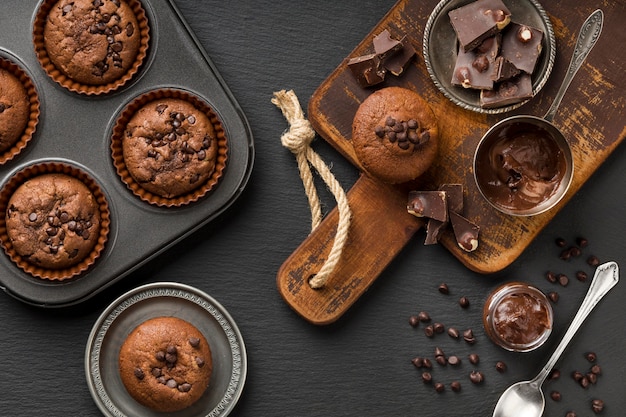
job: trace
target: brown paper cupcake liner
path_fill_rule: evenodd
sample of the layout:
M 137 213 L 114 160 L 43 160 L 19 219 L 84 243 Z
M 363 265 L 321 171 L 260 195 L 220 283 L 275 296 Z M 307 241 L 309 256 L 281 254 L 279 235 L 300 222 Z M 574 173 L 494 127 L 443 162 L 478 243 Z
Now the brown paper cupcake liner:
M 39 121 L 40 111 L 40 101 L 34 84 L 31 79 L 20 66 L 7 59 L 0 57 L 0 67 L 16 76 L 20 82 L 24 85 L 29 100 L 30 116 L 22 136 L 18 139 L 14 145 L 0 154 L 0 165 L 5 163 L 11 160 L 23 150 L 32 139 Z
M 113 163 L 121 179 L 134 194 L 142 200 L 148 203 L 162 207 L 180 207 L 197 201 L 214 189 L 223 175 L 228 157 L 228 142 L 220 119 L 210 106 L 204 101 L 198 97 L 185 91 L 174 89 L 161 89 L 148 92 L 134 99 L 121 113 L 114 126 L 112 135 L 111 148 Z M 124 160 L 122 140 L 126 127 L 133 115 L 142 107 L 152 101 L 165 98 L 172 98 L 186 100 L 199 110 L 206 114 L 215 129 L 218 143 L 218 151 L 215 169 L 208 180 L 190 193 L 172 198 L 167 198 L 150 192 L 141 187 L 139 183 L 134 180 L 127 168 Z
M 104 194 L 95 180 L 82 170 L 66 163 L 48 162 L 30 166 L 18 172 L 9 179 L 0 192 L 0 239 L 0 243 L 8 256 L 20 269 L 36 278 L 55 281 L 62 281 L 79 276 L 92 267 L 103 251 L 108 238 L 110 227 L 110 212 L 108 203 Z M 53 173 L 64 174 L 80 180 L 88 187 L 95 197 L 100 209 L 100 229 L 98 239 L 89 255 L 79 263 L 65 269 L 47 269 L 30 263 L 16 252 L 8 236 L 6 221 L 6 214 L 9 200 L 17 188 L 27 180 L 40 175 Z
M 36 55 L 41 65 L 49 77 L 54 81 L 63 87 L 73 92 L 90 96 L 96 96 L 106 94 L 114 91 L 125 85 L 135 76 L 146 59 L 150 38 L 150 31 L 147 17 L 144 8 L 139 0 L 126 0 L 136 16 L 140 32 L 140 47 L 135 61 L 132 67 L 120 78 L 107 84 L 101 85 L 90 85 L 77 82 L 70 78 L 59 70 L 52 61 L 45 47 L 44 38 L 44 30 L 48 15 L 51 10 L 58 0 L 44 0 L 39 9 L 35 17 L 33 29 L 33 39 Z

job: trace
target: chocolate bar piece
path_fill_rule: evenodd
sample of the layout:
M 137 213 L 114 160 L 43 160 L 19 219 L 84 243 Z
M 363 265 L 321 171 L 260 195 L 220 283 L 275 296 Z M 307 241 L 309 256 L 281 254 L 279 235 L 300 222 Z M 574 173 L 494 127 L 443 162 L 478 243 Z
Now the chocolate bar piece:
M 456 212 L 450 212 L 450 218 L 455 237 L 457 241 L 458 246 L 467 252 L 472 252 L 478 248 L 478 242 L 480 227 Z
M 497 83 L 508 80 L 520 74 L 521 71 L 512 63 L 508 60 L 502 56 L 498 56 L 495 61 L 494 70 L 492 74 L 492 79 Z
M 379 35 L 374 36 L 373 41 L 374 50 L 377 55 L 383 60 L 387 57 L 392 55 L 399 51 L 403 46 L 402 42 L 391 37 L 391 35 L 387 29 L 384 29 Z
M 480 104 L 482 108 L 494 108 L 514 104 L 529 99 L 533 97 L 532 83 L 531 76 L 523 72 L 522 74 L 510 80 L 505 81 L 497 85 L 497 87 L 492 90 L 482 90 L 480 96 Z
M 516 68 L 529 74 L 533 73 L 542 51 L 542 43 L 544 35 L 541 30 L 525 25 L 512 22 L 502 34 L 502 45 L 500 55 L 513 64 Z
M 368 55 L 351 58 L 347 64 L 348 67 L 359 84 L 364 87 L 369 87 L 383 82 L 385 77 L 386 71 L 382 65 L 382 62 L 380 58 L 377 54 L 368 54 Z
M 501 35 L 497 34 L 484 40 L 477 48 L 471 51 L 465 52 L 460 44 L 451 83 L 466 88 L 485 89 L 492 90 L 494 85 L 493 73 L 500 48 Z
M 448 222 L 448 212 L 446 194 L 444 191 L 411 191 L 408 198 L 407 211 L 417 217 L 425 217 L 435 219 L 444 222 Z
M 493 36 L 499 32 L 510 23 L 511 13 L 501 0 L 478 0 L 464 6 L 451 10 L 448 14 L 452 25 L 457 35 L 458 40 L 462 49 L 466 52 L 473 50 L 477 47 L 487 38 Z
M 438 190 L 446 192 L 446 196 L 448 210 L 461 214 L 463 210 L 464 203 L 463 188 L 462 184 L 444 184 Z M 448 224 L 448 222 L 444 222 L 432 218 L 427 222 L 426 232 L 425 245 L 435 244 L 438 243 L 440 237 Z
M 416 50 L 406 36 L 401 39 L 402 47 L 397 53 L 388 57 L 384 59 L 384 65 L 387 70 L 395 76 L 400 76 L 404 71 L 410 63 L 412 59 L 416 54 Z

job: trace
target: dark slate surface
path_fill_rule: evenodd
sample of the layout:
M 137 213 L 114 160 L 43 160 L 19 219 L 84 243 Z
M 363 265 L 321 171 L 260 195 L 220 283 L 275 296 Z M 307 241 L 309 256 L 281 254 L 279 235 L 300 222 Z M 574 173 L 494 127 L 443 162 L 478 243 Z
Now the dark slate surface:
M 420 232 L 363 297 L 336 324 L 316 328 L 295 315 L 281 299 L 275 287 L 275 274 L 284 260 L 307 235 L 310 222 L 308 208 L 293 156 L 280 145 L 280 135 L 287 125 L 279 112 L 270 102 L 273 90 L 294 88 L 304 107 L 315 89 L 394 4 L 387 0 L 293 2 L 283 1 L 213 1 L 179 0 L 175 1 L 245 111 L 254 132 L 257 155 L 253 175 L 244 194 L 227 213 L 131 275 L 82 305 L 54 311 L 31 307 L 4 295 L 0 296 L 0 408 L 5 416 L 99 416 L 84 379 L 84 348 L 93 323 L 111 301 L 129 289 L 150 282 L 177 281 L 201 288 L 222 303 L 239 325 L 248 349 L 248 380 L 242 397 L 232 416 L 433 416 L 489 415 L 501 391 L 513 381 L 535 375 L 565 330 L 588 286 L 572 278 L 579 268 L 591 272 L 582 257 L 569 262 L 560 261 L 554 239 L 561 236 L 572 242 L 580 234 L 591 242 L 583 254 L 624 263 L 626 219 L 622 210 L 626 202 L 626 151 L 620 146 L 519 259 L 504 271 L 489 277 L 470 272 L 440 246 L 423 247 L 424 234 Z M 560 364 L 562 379 L 546 384 L 546 391 L 560 390 L 563 398 L 559 403 L 548 399 L 546 416 L 563 416 L 571 409 L 584 416 L 591 415 L 590 400 L 599 397 L 606 402 L 605 416 L 617 416 L 626 408 L 622 382 L 626 371 L 624 345 L 624 301 L 626 285 L 622 282 L 604 299 L 578 333 Z M 480 324 L 482 303 L 491 289 L 510 278 L 534 283 L 546 291 L 556 290 L 562 295 L 555 307 L 555 333 L 546 346 L 533 353 L 511 354 L 488 342 Z M 433 357 L 435 346 L 463 358 L 461 368 L 434 368 L 434 378 L 447 384 L 456 379 L 462 382 L 462 392 L 437 394 L 423 383 L 410 361 L 416 355 Z M 442 324 L 473 329 L 478 340 L 473 347 L 443 335 L 431 340 L 408 324 L 408 316 L 424 309 Z M 313 143 L 343 185 L 349 189 L 359 173 L 321 139 Z M 583 354 L 594 350 L 604 371 L 597 384 L 583 391 L 568 374 L 590 367 Z M 548 283 L 543 277 L 546 270 L 567 273 L 572 279 L 565 289 Z M 480 386 L 473 386 L 467 377 L 474 367 L 484 372 L 487 380 Z M 456 301 L 463 294 L 472 301 L 469 310 L 461 310 Z M 493 366 L 498 359 L 507 362 L 509 371 L 500 375 Z M 477 367 L 470 366 L 466 354 L 477 352 L 482 360 Z M 447 282 L 452 292 L 446 297 L 436 290 L 440 282 Z M 326 213 L 335 205 L 331 196 L 322 190 Z

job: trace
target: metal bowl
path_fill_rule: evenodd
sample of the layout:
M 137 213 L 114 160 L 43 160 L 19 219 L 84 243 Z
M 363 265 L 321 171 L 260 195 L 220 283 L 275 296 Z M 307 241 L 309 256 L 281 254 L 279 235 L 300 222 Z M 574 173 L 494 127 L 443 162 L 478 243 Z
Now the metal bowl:
M 473 165 L 474 177 L 480 193 L 493 207 L 506 214 L 518 216 L 531 216 L 543 213 L 557 205 L 568 191 L 573 178 L 574 166 L 570 145 L 559 129 L 546 119 L 528 115 L 519 115 L 503 119 L 488 130 L 481 139 L 475 152 Z

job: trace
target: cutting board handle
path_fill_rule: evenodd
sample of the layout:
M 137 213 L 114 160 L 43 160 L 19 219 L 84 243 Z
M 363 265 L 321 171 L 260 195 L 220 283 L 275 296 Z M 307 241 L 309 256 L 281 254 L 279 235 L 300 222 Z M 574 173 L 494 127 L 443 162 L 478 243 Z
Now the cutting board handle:
M 318 289 L 311 288 L 308 281 L 321 267 L 328 257 L 336 232 L 339 216 L 337 208 L 333 209 L 281 266 L 277 275 L 277 285 L 279 292 L 287 304 L 307 321 L 317 325 L 324 325 L 332 323 L 342 316 L 371 285 L 419 229 L 424 226 L 424 221 L 406 212 L 407 192 L 398 187 L 384 183 L 362 173 L 346 196 L 353 214 L 347 241 L 338 264 L 324 286 Z

